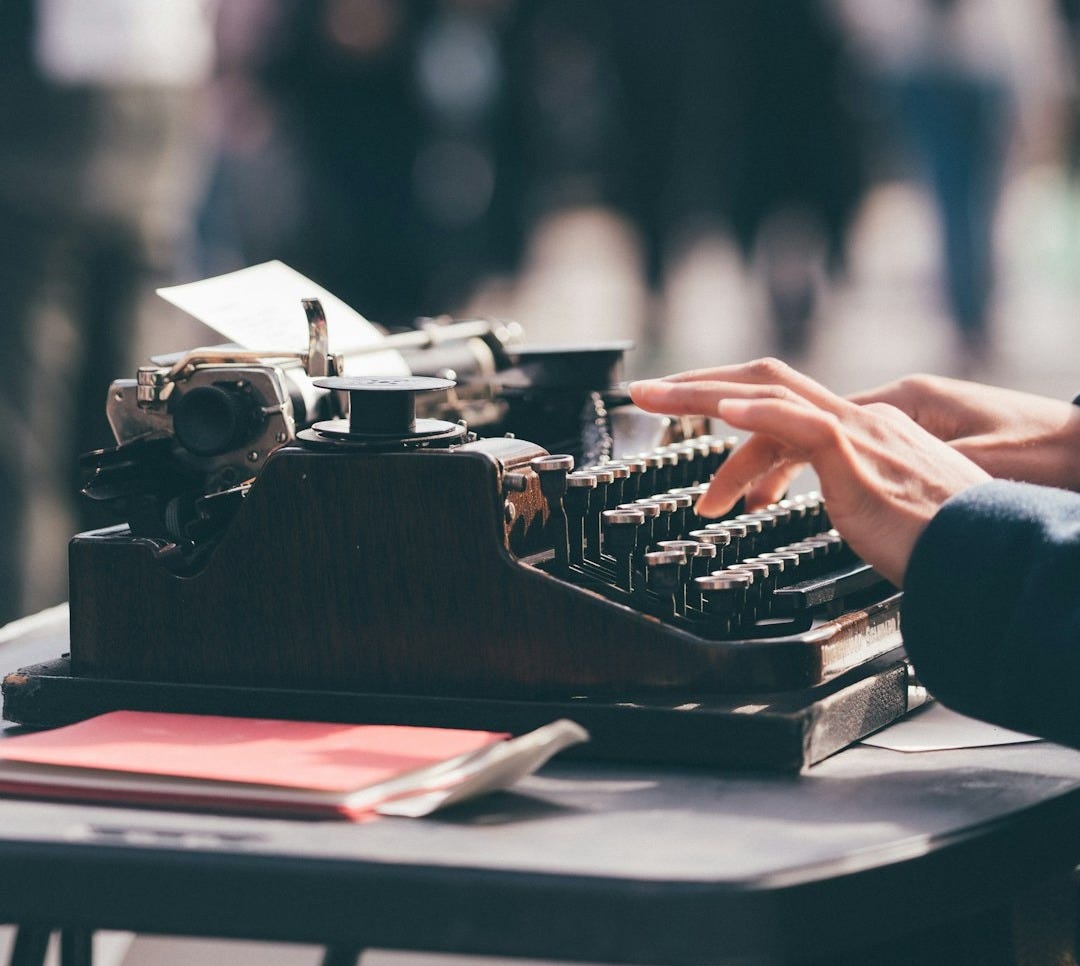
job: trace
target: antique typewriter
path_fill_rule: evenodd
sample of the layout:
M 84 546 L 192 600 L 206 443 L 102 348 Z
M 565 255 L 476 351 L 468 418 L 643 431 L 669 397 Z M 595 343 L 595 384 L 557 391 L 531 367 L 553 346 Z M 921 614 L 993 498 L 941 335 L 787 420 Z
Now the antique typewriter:
M 411 347 L 409 376 L 348 376 L 328 349 L 321 306 L 308 301 L 309 351 L 294 357 L 255 356 L 226 346 L 158 360 L 109 388 L 108 414 L 119 445 L 86 457 L 86 495 L 113 510 L 117 525 L 77 535 L 70 544 L 70 653 L 6 676 L 4 717 L 31 726 L 49 726 L 120 707 L 336 720 L 402 722 L 524 731 L 557 717 L 574 718 L 593 734 L 583 753 L 602 758 L 796 769 L 811 764 L 904 714 L 916 695 L 899 637 L 899 593 L 846 547 L 818 494 L 797 495 L 761 510 L 709 521 L 695 515 L 695 500 L 735 443 L 700 421 L 655 418 L 634 408 L 618 383 L 624 344 L 546 349 L 518 345 L 497 323 L 455 323 L 400 344 Z

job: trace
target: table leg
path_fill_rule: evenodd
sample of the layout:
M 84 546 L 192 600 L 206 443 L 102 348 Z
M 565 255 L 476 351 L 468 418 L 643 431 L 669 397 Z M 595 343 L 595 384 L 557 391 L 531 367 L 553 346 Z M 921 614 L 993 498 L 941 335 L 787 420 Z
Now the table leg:
M 61 930 L 60 937 L 60 966 L 92 966 L 93 954 L 92 948 L 93 930 L 66 928 Z
M 356 947 L 348 946 L 330 946 L 326 948 L 322 962 L 322 966 L 357 966 L 362 950 Z
M 9 961 L 9 966 L 43 966 L 47 950 L 51 930 L 47 927 L 23 924 L 17 927 L 15 940 Z

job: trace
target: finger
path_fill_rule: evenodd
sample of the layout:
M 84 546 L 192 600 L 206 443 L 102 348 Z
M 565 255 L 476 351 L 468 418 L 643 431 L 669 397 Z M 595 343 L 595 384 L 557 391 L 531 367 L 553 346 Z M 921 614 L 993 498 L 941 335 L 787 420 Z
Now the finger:
M 771 438 L 774 442 L 774 466 L 785 460 L 804 460 L 813 466 L 824 486 L 827 478 L 843 481 L 852 468 L 851 445 L 837 416 L 824 410 L 778 399 L 733 399 L 723 401 L 719 407 L 720 416 L 737 428 L 750 431 L 761 438 Z M 717 471 L 718 476 L 735 457 L 737 451 Z
M 759 385 L 707 381 L 670 383 L 666 380 L 649 380 L 630 384 L 629 391 L 632 399 L 641 409 L 673 415 L 716 415 L 719 402 L 727 398 L 751 398 L 765 395 L 797 401 L 800 397 L 790 389 L 776 385 L 763 386 Z
M 892 382 L 887 384 L 849 394 L 846 399 L 856 404 L 863 405 L 878 402 L 883 402 L 893 405 L 906 412 L 911 402 L 910 393 L 906 391 L 901 382 Z
M 963 432 L 962 426 L 970 421 L 970 414 L 966 405 L 950 391 L 950 387 L 963 384 L 942 377 L 921 375 L 914 375 L 848 396 L 849 402 L 863 406 L 882 403 L 895 407 L 939 439 L 950 440 Z
M 783 498 L 795 478 L 805 467 L 805 463 L 794 461 L 784 461 L 766 473 L 745 492 L 745 501 L 748 510 L 760 509 Z
M 659 381 L 670 383 L 720 382 L 764 386 L 772 385 L 784 387 L 824 408 L 831 409 L 841 398 L 808 376 L 775 358 L 761 358 L 747 363 L 689 371 L 665 377 Z
M 715 473 L 706 492 L 699 500 L 696 506 L 696 512 L 703 517 L 718 517 L 729 511 L 748 488 L 775 467 L 784 457 L 783 446 L 777 439 L 762 435 L 753 435 L 734 450 Z

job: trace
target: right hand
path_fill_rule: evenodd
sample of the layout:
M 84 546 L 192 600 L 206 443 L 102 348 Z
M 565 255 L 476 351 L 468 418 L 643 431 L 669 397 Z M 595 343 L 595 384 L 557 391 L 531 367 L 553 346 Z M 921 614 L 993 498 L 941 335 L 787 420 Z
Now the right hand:
M 732 426 L 752 433 L 718 469 L 696 507 L 702 516 L 722 516 L 740 496 L 761 488 L 762 481 L 795 464 L 810 463 L 816 471 L 834 523 L 856 553 L 899 586 L 919 535 L 946 499 L 989 478 L 984 471 L 891 406 L 879 403 L 858 405 L 834 394 L 816 382 L 776 360 L 767 359 L 741 365 L 714 368 L 632 383 L 628 390 L 637 405 L 648 411 L 677 415 L 700 414 L 719 416 Z
M 1080 405 L 1033 394 L 938 376 L 910 375 L 884 385 L 847 396 L 848 400 L 863 406 L 881 403 L 893 406 L 937 438 L 943 440 L 995 478 L 1015 480 L 1080 491 Z M 747 506 L 756 507 L 778 500 L 804 466 L 791 461 L 777 466 L 753 485 L 746 494 Z
M 848 397 L 858 404 L 887 403 L 899 409 L 930 433 L 946 442 L 988 472 L 991 476 L 1080 491 L 1080 407 L 1067 402 L 1022 392 L 937 376 L 913 375 Z

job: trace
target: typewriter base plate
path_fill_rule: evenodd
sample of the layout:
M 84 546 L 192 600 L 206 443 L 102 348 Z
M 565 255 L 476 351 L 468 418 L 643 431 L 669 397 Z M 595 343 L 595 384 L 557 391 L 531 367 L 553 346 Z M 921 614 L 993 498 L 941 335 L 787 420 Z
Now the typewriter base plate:
M 25 667 L 6 675 L 3 682 L 4 718 L 31 727 L 53 727 L 114 710 L 127 709 L 366 723 L 405 724 L 468 728 L 523 733 L 557 718 L 571 718 L 589 730 L 593 740 L 570 753 L 575 757 L 604 760 L 716 766 L 798 772 L 892 722 L 908 710 L 909 672 L 901 649 L 858 668 L 824 686 L 805 691 L 753 695 L 577 697 L 559 700 L 449 698 L 444 696 L 375 694 L 101 679 L 73 676 L 68 658 Z

